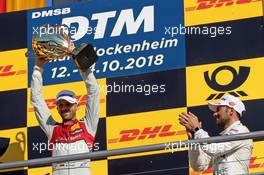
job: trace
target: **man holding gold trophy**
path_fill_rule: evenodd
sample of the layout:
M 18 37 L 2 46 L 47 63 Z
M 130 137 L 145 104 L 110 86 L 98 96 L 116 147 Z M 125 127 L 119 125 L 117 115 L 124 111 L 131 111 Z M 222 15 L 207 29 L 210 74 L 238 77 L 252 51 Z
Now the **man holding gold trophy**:
M 95 63 L 98 58 L 91 45 L 84 44 L 79 48 L 75 48 L 68 35 L 60 29 L 56 32 L 52 33 L 51 32 L 59 28 L 48 24 L 40 27 L 46 30 L 46 33 L 39 33 L 33 36 L 32 45 L 36 55 L 36 59 L 31 82 L 31 103 L 34 107 L 35 113 L 40 126 L 47 136 L 52 150 L 52 156 L 58 156 L 90 152 L 93 147 L 97 128 L 99 119 L 99 96 L 100 91 L 94 75 L 91 70 L 91 65 Z M 62 119 L 63 123 L 56 123 L 53 119 L 42 94 L 43 79 L 42 77 L 44 64 L 53 59 L 61 58 L 68 55 L 72 57 L 77 67 L 79 68 L 82 78 L 85 83 L 87 90 L 87 97 L 85 115 L 82 121 L 76 118 L 76 112 L 78 109 L 78 102 L 75 93 L 69 90 L 63 90 L 58 93 L 56 99 L 57 110 Z M 71 161 L 60 163 L 54 163 L 52 166 L 53 175 L 90 175 L 90 159 L 85 160 Z

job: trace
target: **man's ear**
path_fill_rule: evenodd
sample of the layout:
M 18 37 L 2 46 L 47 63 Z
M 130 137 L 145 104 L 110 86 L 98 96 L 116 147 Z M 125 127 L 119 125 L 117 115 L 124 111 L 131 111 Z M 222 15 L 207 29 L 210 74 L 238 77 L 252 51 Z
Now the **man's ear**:
M 79 110 L 79 104 L 76 104 L 76 110 Z
M 237 112 L 234 110 L 236 109 L 231 108 L 230 109 L 231 116 L 232 115 Z

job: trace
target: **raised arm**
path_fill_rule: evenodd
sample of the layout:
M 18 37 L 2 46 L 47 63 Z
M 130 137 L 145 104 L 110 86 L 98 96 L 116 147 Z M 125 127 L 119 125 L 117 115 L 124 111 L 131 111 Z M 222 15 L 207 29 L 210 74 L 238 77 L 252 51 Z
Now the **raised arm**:
M 207 169 L 211 167 L 212 165 L 212 157 L 202 150 L 200 144 L 199 144 L 194 143 L 189 146 L 189 148 L 188 152 L 190 164 L 193 170 L 196 171 L 202 171 Z M 209 137 L 208 133 L 204 131 L 205 132 L 201 132 L 203 130 L 201 129 L 196 132 L 194 128 L 201 128 L 201 122 L 198 121 L 198 118 L 191 113 L 190 112 L 188 113 L 182 112 L 184 113 L 179 114 L 179 121 L 181 125 L 185 126 L 187 133 L 189 139 L 199 139 L 196 137 L 200 136 L 204 138 L 205 138 Z M 200 135 L 196 134 L 200 131 L 201 133 Z
M 196 171 L 203 171 L 211 167 L 212 167 L 212 157 L 206 153 L 202 150 L 200 145 L 194 143 L 194 144 L 190 146 L 188 152 L 190 164 L 193 170 Z M 207 132 L 202 132 L 204 138 L 210 137 L 209 136 Z M 194 134 L 194 137 L 196 140 L 195 136 Z
M 88 70 L 84 72 L 80 71 L 82 77 L 85 83 L 87 91 L 87 98 L 85 114 L 84 120 L 86 123 L 88 131 L 92 136 L 95 136 L 99 119 L 100 105 L 100 89 L 95 77 L 90 68 Z
M 40 125 L 40 126 L 47 136 L 49 140 L 51 137 L 51 136 L 55 122 L 51 116 L 50 111 L 48 108 L 48 107 L 44 100 L 42 93 L 43 80 L 42 77 L 44 60 L 41 60 L 37 59 L 36 62 L 36 64 L 33 69 L 31 84 L 31 104 L 33 105 L 35 112 L 36 117 Z

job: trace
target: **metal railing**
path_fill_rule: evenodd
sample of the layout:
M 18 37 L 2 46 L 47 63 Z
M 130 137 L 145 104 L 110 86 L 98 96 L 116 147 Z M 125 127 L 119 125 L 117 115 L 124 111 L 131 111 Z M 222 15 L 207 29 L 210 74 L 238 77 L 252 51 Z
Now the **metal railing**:
M 264 172 L 258 172 L 256 173 L 251 173 L 248 175 L 264 175 Z
M 102 151 L 87 153 L 78 154 L 61 156 L 44 158 L 33 159 L 29 160 L 13 162 L 0 163 L 0 170 L 10 169 L 14 168 L 29 167 L 42 166 L 49 165 L 53 163 L 57 163 L 62 162 L 79 160 L 86 159 L 100 159 L 105 158 L 111 156 L 115 156 L 119 155 L 146 152 L 152 151 L 167 150 L 169 149 L 168 145 L 177 145 L 177 149 L 178 148 L 186 147 L 186 145 L 199 144 L 206 144 L 224 142 L 241 140 L 250 139 L 263 139 L 264 137 L 264 131 L 255 131 L 257 132 L 252 132 L 232 135 L 224 136 L 217 136 L 208 138 L 180 141 L 167 143 L 157 144 L 127 148 L 118 149 Z M 259 175 L 259 173 L 256 174 L 252 174 L 249 175 Z

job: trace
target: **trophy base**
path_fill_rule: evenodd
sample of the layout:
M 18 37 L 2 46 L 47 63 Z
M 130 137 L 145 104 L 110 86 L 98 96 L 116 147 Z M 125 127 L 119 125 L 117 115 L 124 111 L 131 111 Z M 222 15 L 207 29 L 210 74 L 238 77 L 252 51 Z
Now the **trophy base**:
M 79 48 L 74 49 L 72 53 L 72 57 L 77 67 L 83 71 L 87 70 L 89 68 L 98 60 L 98 56 L 97 56 L 96 52 L 91 44 L 87 44 L 83 43 Z

